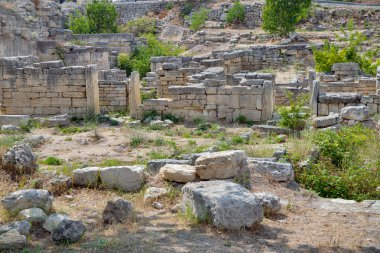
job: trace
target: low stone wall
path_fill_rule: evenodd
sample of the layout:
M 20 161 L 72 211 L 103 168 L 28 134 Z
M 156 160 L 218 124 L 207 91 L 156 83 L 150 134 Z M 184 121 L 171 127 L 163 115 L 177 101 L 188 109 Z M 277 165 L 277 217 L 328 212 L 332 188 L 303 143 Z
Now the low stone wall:
M 264 46 L 254 46 L 247 50 L 243 50 L 228 52 L 214 52 L 214 56 L 223 60 L 226 74 L 232 74 L 244 71 L 254 71 L 269 68 L 276 68 L 293 63 L 297 60 L 306 64 L 308 64 L 308 58 L 312 58 L 312 51 L 307 44 L 297 44 L 295 45 Z
M 143 105 L 140 106 L 140 116 L 144 112 L 154 110 L 162 114 L 169 113 L 175 115 L 184 117 L 185 120 L 189 121 L 195 118 L 203 118 L 208 121 L 223 121 L 230 122 L 234 121 L 241 115 L 246 116 L 248 120 L 258 121 L 268 120 L 272 118 L 273 108 L 273 94 L 274 84 L 270 81 L 266 81 L 262 87 L 232 86 L 210 87 L 204 87 L 203 85 L 193 86 L 174 86 L 169 88 L 171 99 L 166 98 L 160 99 L 145 100 Z
M 119 20 L 117 21 L 120 23 L 125 23 L 131 20 L 144 16 L 150 12 L 154 12 L 158 14 L 159 12 L 163 10 L 167 7 L 168 3 L 173 2 L 174 1 L 130 1 L 118 0 L 113 2 L 115 3 L 117 9 L 118 15 Z
M 377 78 L 359 77 L 359 66 L 355 63 L 340 63 L 334 64 L 333 69 L 334 73 L 330 75 L 321 75 L 319 80 L 315 80 L 311 91 L 311 107 L 314 115 L 319 116 L 328 116 L 331 112 L 338 113 L 343 107 L 357 105 L 365 105 L 368 107 L 370 114 L 375 114 L 380 113 L 380 101 L 379 97 L 380 93 L 380 68 L 378 68 L 378 74 Z
M 59 61 L 35 63 L 31 66 L 27 66 L 18 58 L 0 58 L 0 90 L 1 112 L 4 114 L 21 114 L 39 116 L 43 116 L 61 114 L 82 115 L 87 114 L 96 114 L 100 112 L 99 107 L 98 72 L 96 65 L 69 67 L 64 67 L 63 62 Z

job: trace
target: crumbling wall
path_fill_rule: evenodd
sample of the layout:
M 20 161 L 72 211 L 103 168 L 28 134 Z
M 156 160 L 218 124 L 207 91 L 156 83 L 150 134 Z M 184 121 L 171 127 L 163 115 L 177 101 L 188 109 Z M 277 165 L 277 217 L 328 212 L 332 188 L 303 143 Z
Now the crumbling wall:
M 375 114 L 380 112 L 380 101 L 378 89 L 378 85 L 380 78 L 380 67 L 378 70 L 378 78 L 371 78 L 359 76 L 359 68 L 357 64 L 353 63 L 340 63 L 338 64 L 334 64 L 333 69 L 333 75 L 322 75 L 320 79 L 314 82 L 311 94 L 311 107 L 314 115 L 319 116 L 326 116 L 333 112 L 338 113 L 343 107 L 357 105 L 365 105 L 368 107 L 370 114 Z
M 59 4 L 54 1 L 48 0 L 41 1 L 21 0 L 13 0 L 15 1 L 0 2 L 0 32 L 1 36 L 0 43 L 0 57 L 9 56 L 15 56 L 28 55 L 32 54 L 36 55 L 36 41 L 42 39 L 47 38 L 53 30 L 62 28 L 63 26 L 62 16 Z
M 1 84 L 0 89 L 1 112 L 4 114 L 19 114 L 43 116 L 61 114 L 81 115 L 88 114 L 96 114 L 100 112 L 99 107 L 98 73 L 96 65 L 64 67 L 63 62 L 59 61 L 46 62 L 27 64 L 24 57 L 8 57 L 0 59 L 0 80 Z

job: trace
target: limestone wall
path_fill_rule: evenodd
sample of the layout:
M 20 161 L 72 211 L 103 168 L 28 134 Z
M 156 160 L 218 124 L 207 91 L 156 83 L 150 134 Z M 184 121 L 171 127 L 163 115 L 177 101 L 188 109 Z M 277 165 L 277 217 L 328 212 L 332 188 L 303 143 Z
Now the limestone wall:
M 113 2 L 115 3 L 117 10 L 119 19 L 119 23 L 125 23 L 131 20 L 144 16 L 150 12 L 158 13 L 166 8 L 166 7 L 171 1 L 132 1 L 118 0 Z
M 99 71 L 99 93 L 100 107 L 102 112 L 111 112 L 126 111 L 128 102 L 128 83 L 126 73 L 125 71 L 112 69 L 110 70 L 105 70 Z
M 78 115 L 99 113 L 98 71 L 96 65 L 68 67 L 64 67 L 63 62 L 59 61 L 35 63 L 33 65 L 25 64 L 18 58 L 10 57 L 12 58 L 0 58 L 0 80 L 1 84 L 0 89 L 1 112 L 4 114 L 20 114 L 44 116 L 48 115 L 65 114 Z
M 267 120 L 272 118 L 273 108 L 273 90 L 274 86 L 273 82 L 268 81 L 261 87 L 232 86 L 210 87 L 204 87 L 203 85 L 185 86 L 174 86 L 169 88 L 171 99 L 165 98 L 159 99 L 145 100 L 143 105 L 140 108 L 140 115 L 145 111 L 155 110 L 163 114 L 168 113 L 175 115 L 184 117 L 185 120 L 189 121 L 195 118 L 203 118 L 209 121 L 223 121 L 230 122 L 234 121 L 241 115 L 246 116 L 249 120 L 256 121 Z
M 9 56 L 18 56 L 34 54 L 36 53 L 36 41 L 40 39 L 47 38 L 54 29 L 58 29 L 63 27 L 62 16 L 59 4 L 51 0 L 35 1 L 37 5 L 32 0 L 14 0 L 10 1 L 0 1 L 0 32 L 1 36 L 0 43 L 0 57 Z

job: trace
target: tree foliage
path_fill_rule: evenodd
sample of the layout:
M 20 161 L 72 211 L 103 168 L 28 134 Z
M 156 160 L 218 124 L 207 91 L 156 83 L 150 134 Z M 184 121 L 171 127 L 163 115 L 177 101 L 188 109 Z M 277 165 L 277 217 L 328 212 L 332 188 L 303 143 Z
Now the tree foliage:
M 286 35 L 290 32 L 295 30 L 295 26 L 300 20 L 308 15 L 311 4 L 311 0 L 267 0 L 263 12 L 263 29 L 271 33 L 278 34 L 282 36 Z
M 201 9 L 193 13 L 189 19 L 190 23 L 190 28 L 195 31 L 198 31 L 206 21 L 207 21 L 208 17 L 209 10 L 205 9 L 206 8 L 201 8 Z
M 233 6 L 227 13 L 226 18 L 226 22 L 229 24 L 240 24 L 244 22 L 245 21 L 246 13 L 245 8 L 241 3 L 240 1 L 236 1 Z
M 70 16 L 69 22 L 69 26 L 72 31 L 76 34 L 93 33 L 117 33 L 117 13 L 115 5 L 112 2 L 112 0 L 93 0 L 86 5 L 86 12 L 84 16 L 78 12 L 75 14 Z
M 161 42 L 152 34 L 147 34 L 143 36 L 147 39 L 147 46 L 140 46 L 136 49 L 130 54 L 123 53 L 119 54 L 118 59 L 118 66 L 119 68 L 127 71 L 127 74 L 129 74 L 133 71 L 139 71 L 141 77 L 145 77 L 146 73 L 150 71 L 150 58 L 154 56 L 178 56 L 182 51 L 182 49 L 170 43 Z
M 368 74 L 375 76 L 377 66 L 380 66 L 380 61 L 377 57 L 379 50 L 367 50 L 363 53 L 359 53 L 363 50 L 361 46 L 362 43 L 368 39 L 362 34 L 358 32 L 348 34 L 344 34 L 343 38 L 340 38 L 340 40 L 348 42 L 347 46 L 341 49 L 336 45 L 326 40 L 324 44 L 320 50 L 314 47 L 313 51 L 316 68 L 317 71 L 322 72 L 331 72 L 334 63 L 353 62 L 358 63 L 361 69 Z

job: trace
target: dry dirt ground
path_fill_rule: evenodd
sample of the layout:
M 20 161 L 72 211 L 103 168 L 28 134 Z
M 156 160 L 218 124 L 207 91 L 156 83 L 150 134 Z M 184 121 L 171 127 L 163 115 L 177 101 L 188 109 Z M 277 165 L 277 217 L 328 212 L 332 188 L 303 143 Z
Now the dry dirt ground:
M 251 174 L 252 192 L 264 191 L 278 195 L 282 200 L 283 207 L 281 213 L 269 218 L 265 218 L 261 225 L 253 229 L 246 229 L 236 232 L 220 231 L 206 224 L 194 224 L 182 215 L 172 211 L 172 207 L 181 201 L 180 185 L 169 186 L 169 183 L 159 182 L 172 188 L 170 197 L 160 200 L 165 206 L 165 210 L 157 210 L 143 203 L 143 190 L 136 193 L 125 193 L 100 189 L 73 189 L 61 196 L 55 196 L 54 207 L 58 213 L 66 213 L 72 218 L 81 220 L 87 225 L 88 230 L 83 239 L 74 245 L 54 245 L 51 241 L 50 235 L 37 227 L 29 238 L 30 248 L 22 252 L 174 252 L 380 252 L 380 206 L 374 206 L 371 202 L 359 203 L 347 201 L 334 201 L 318 197 L 313 193 L 299 187 L 295 184 L 285 185 L 271 183 L 259 175 Z M 161 138 L 168 140 L 173 140 L 180 145 L 187 145 L 189 138 L 185 138 L 176 133 L 189 128 L 179 127 L 170 130 L 154 131 L 115 127 L 98 127 L 96 138 L 93 131 L 69 135 L 58 134 L 56 129 L 36 129 L 28 135 L 43 135 L 49 138 L 48 142 L 34 150 L 40 159 L 49 156 L 55 156 L 64 160 L 66 164 L 100 164 L 108 159 L 116 159 L 126 164 L 142 163 L 149 159 L 149 152 L 153 149 L 164 153 L 170 151 L 170 147 L 164 146 L 153 147 L 156 139 Z M 114 226 L 103 226 L 101 215 L 107 201 L 116 196 L 120 196 L 133 202 L 136 212 L 134 219 L 127 224 Z M 10 180 L 7 175 L 0 171 L 0 197 L 22 187 L 28 183 L 18 184 Z M 72 168 L 63 169 L 59 167 L 40 165 L 40 170 L 35 177 L 48 178 L 52 175 L 45 169 L 62 171 L 68 174 Z M 145 143 L 136 148 L 130 146 L 131 135 L 144 134 Z M 231 136 L 247 131 L 248 129 L 230 125 L 226 132 L 226 136 Z M 194 136 L 190 139 L 196 141 L 197 146 L 210 144 L 216 139 Z M 265 155 L 279 144 L 267 144 L 259 147 L 270 151 L 256 150 L 257 154 Z M 0 208 L 0 224 L 12 220 Z M 156 180 L 148 180 L 148 185 L 156 184 Z M 264 139 L 256 142 L 265 143 Z

